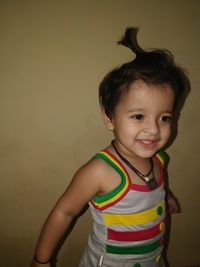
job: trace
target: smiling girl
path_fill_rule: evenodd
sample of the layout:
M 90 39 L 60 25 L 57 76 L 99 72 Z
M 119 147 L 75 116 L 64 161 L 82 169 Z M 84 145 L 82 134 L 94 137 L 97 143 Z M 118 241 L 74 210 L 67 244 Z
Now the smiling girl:
M 134 52 L 136 56 L 133 61 L 126 63 L 107 74 L 100 85 L 99 96 L 104 122 L 109 131 L 113 132 L 114 139 L 110 145 L 96 154 L 93 158 L 76 172 L 69 186 L 56 204 L 49 216 L 43 228 L 35 252 L 31 267 L 51 266 L 52 256 L 57 245 L 64 233 L 70 226 L 73 220 L 88 202 L 93 220 L 93 227 L 88 240 L 88 244 L 78 267 L 114 266 L 121 267 L 161 267 L 165 266 L 162 255 L 165 237 L 166 211 L 167 207 L 177 212 L 179 207 L 174 197 L 167 192 L 167 196 L 164 176 L 165 160 L 162 149 L 167 145 L 172 131 L 172 123 L 176 110 L 186 93 L 185 79 L 187 79 L 182 69 L 176 65 L 170 52 L 163 50 L 154 50 L 146 52 L 139 47 L 136 41 L 136 29 L 127 29 L 124 37 L 119 43 L 128 47 Z

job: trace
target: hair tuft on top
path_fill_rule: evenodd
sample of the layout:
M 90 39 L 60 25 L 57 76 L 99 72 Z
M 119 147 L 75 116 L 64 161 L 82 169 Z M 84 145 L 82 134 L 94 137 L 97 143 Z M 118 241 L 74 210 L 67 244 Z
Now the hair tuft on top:
M 127 47 L 133 51 L 136 55 L 140 53 L 145 52 L 138 44 L 137 39 L 137 35 L 139 28 L 135 27 L 130 27 L 132 28 L 127 28 L 124 35 L 121 39 L 121 40 L 117 42 L 117 44 L 122 45 Z

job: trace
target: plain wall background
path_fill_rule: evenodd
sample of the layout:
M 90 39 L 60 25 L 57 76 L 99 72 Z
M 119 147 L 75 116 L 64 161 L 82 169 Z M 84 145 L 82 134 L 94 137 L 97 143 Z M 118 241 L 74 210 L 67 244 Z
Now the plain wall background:
M 47 1 L 43 0 L 22 1 L 0 0 L 0 174 L 1 183 L 0 190 L 0 242 L 1 266 L 10 267 L 28 266 L 42 225 L 54 203 L 67 186 L 77 168 L 91 158 L 95 152 L 107 145 L 112 138 L 103 125 L 98 104 L 98 84 L 105 74 L 114 67 L 132 58 L 131 52 L 115 43 L 122 35 L 127 26 L 136 26 L 141 27 L 138 36 L 139 42 L 143 48 L 168 48 L 174 53 L 176 61 L 189 70 L 192 90 L 180 117 L 178 138 L 168 150 L 171 157 L 171 163 L 169 169 L 171 187 L 181 203 L 183 213 L 173 216 L 171 238 L 168 256 L 173 266 L 182 266 L 200 264 L 200 224 L 199 159 L 200 147 L 199 143 L 200 129 L 199 121 L 200 79 L 199 71 L 200 23 L 200 1 L 196 0 L 124 0 Z M 60 252 L 58 266 L 76 267 L 85 244 L 90 225 L 90 217 L 87 212 L 79 221 Z

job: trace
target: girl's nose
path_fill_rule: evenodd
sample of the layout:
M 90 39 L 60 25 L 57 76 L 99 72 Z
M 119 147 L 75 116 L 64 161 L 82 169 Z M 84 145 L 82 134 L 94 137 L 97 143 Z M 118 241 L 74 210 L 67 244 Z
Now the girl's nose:
M 147 122 L 146 121 L 145 130 L 144 128 L 145 132 L 152 134 L 153 135 L 159 134 L 158 133 L 160 132 L 159 125 L 157 121 L 157 120 L 152 119 L 150 120 Z

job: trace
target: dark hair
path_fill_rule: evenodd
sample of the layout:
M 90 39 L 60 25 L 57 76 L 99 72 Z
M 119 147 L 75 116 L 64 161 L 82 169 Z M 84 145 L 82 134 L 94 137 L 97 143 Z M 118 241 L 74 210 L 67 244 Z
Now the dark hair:
M 99 98 L 101 106 L 104 110 L 107 116 L 111 118 L 114 110 L 120 99 L 123 94 L 128 91 L 129 87 L 134 81 L 141 80 L 150 85 L 163 85 L 171 87 L 175 94 L 175 108 L 178 103 L 189 91 L 189 81 L 183 69 L 175 64 L 173 56 L 170 51 L 158 49 L 158 50 L 145 51 L 141 49 L 137 43 L 136 36 L 137 32 L 137 28 L 128 28 L 125 33 L 125 36 L 118 43 L 126 46 L 132 50 L 136 55 L 135 59 L 132 61 L 124 64 L 119 67 L 114 69 L 106 75 L 100 84 L 99 89 Z

